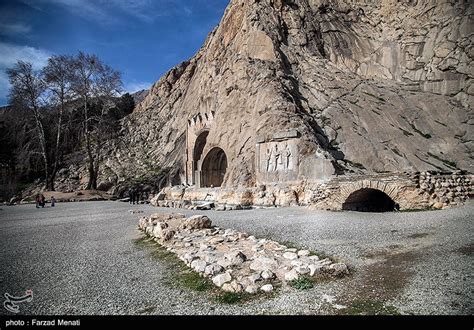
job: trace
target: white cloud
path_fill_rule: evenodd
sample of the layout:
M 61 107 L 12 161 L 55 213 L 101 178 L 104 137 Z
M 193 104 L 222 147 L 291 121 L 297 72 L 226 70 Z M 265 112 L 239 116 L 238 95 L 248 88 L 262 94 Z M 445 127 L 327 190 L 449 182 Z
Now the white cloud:
M 21 0 L 31 7 L 40 10 L 43 4 L 50 4 L 62 7 L 74 15 L 96 22 L 104 24 L 123 24 L 123 18 L 119 16 L 124 15 L 131 16 L 145 23 L 153 23 L 159 17 L 171 15 L 173 13 L 184 12 L 188 15 L 192 15 L 192 10 L 185 4 L 183 0 Z
M 48 59 L 51 55 L 48 51 L 24 45 L 19 45 L 11 44 L 0 42 L 0 68 L 6 68 L 10 67 L 15 64 L 19 60 L 26 61 L 32 63 L 34 69 L 40 69 L 47 64 Z
M 7 104 L 3 102 L 3 99 L 6 99 L 8 95 L 10 86 L 7 75 L 3 72 L 0 72 L 0 106 L 6 105 Z
M 48 59 L 51 55 L 50 53 L 44 50 L 28 46 L 11 44 L 0 42 L 0 99 L 7 97 L 10 87 L 7 75 L 5 70 L 14 66 L 18 60 L 20 60 L 31 63 L 34 69 L 38 70 L 44 67 L 47 63 Z
M 30 32 L 32 27 L 28 25 L 20 22 L 13 23 L 9 23 L 2 21 L 0 21 L 0 34 L 5 35 L 11 35 L 26 34 Z
M 146 82 L 138 82 L 132 81 L 134 82 L 130 82 L 126 83 L 124 88 L 126 92 L 130 93 L 134 93 L 145 89 L 149 89 L 151 87 L 152 83 Z
M 25 3 L 31 7 L 39 10 L 43 10 L 43 5 L 50 4 L 62 7 L 74 15 L 82 17 L 86 19 L 97 21 L 104 23 L 110 23 L 115 22 L 115 19 L 108 13 L 106 8 L 102 8 L 97 1 L 85 0 L 21 0 Z

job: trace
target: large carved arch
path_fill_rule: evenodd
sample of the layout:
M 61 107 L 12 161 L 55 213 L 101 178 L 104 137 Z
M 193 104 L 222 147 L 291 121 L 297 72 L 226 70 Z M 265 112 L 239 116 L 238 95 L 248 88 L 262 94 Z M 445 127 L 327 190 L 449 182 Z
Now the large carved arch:
M 200 113 L 188 120 L 187 131 L 187 155 L 185 169 L 186 167 L 186 183 L 190 185 L 195 185 L 200 186 L 200 164 L 203 159 L 202 155 L 206 152 L 207 144 L 207 138 L 210 131 L 214 124 L 215 113 L 212 110 L 211 112 L 202 114 Z

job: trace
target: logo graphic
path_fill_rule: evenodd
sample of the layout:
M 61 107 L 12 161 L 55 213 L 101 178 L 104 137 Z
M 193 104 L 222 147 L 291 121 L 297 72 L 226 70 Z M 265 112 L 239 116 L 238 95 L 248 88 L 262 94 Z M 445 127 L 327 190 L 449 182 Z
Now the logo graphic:
M 4 295 L 6 299 L 3 304 L 6 310 L 7 310 L 13 313 L 17 313 L 20 311 L 19 308 L 18 304 L 25 302 L 31 302 L 33 299 L 33 291 L 30 289 L 25 291 L 26 295 L 18 297 L 10 295 L 11 294 L 5 293 Z

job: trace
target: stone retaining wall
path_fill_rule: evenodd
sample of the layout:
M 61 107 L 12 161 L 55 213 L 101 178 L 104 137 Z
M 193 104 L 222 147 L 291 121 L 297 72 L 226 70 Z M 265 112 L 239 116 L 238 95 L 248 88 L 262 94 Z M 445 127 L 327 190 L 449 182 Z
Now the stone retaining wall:
M 307 250 L 297 250 L 267 239 L 260 239 L 232 229 L 224 229 L 212 226 L 211 220 L 205 216 L 197 215 L 186 218 L 181 214 L 162 214 L 158 213 L 139 219 L 139 229 L 154 239 L 169 251 L 174 253 L 191 268 L 202 275 L 210 278 L 215 285 L 229 292 L 242 292 L 255 293 L 259 291 L 271 292 L 276 285 L 287 285 L 291 280 L 296 280 L 302 276 L 313 277 L 322 274 L 335 277 L 342 276 L 349 274 L 347 266 L 342 263 L 335 263 L 329 259 L 322 259 Z
M 179 186 L 166 188 L 150 202 L 155 206 L 199 209 L 200 205 L 213 203 L 218 210 L 229 210 L 252 207 L 299 206 L 310 206 L 317 209 L 341 210 L 344 202 L 350 194 L 360 189 L 367 188 L 377 189 L 385 193 L 391 198 L 403 209 L 445 208 L 465 203 L 473 194 L 474 176 L 461 172 L 449 173 L 429 172 L 412 173 L 357 175 L 336 176 L 325 182 L 294 184 L 296 185 L 278 184 L 269 184 L 251 188 L 200 188 Z
M 432 207 L 437 208 L 447 207 L 451 205 L 461 205 L 473 196 L 474 180 L 474 176 L 457 173 L 451 173 L 447 174 L 432 172 L 422 172 L 414 178 L 418 183 L 418 187 L 422 194 L 423 200 Z

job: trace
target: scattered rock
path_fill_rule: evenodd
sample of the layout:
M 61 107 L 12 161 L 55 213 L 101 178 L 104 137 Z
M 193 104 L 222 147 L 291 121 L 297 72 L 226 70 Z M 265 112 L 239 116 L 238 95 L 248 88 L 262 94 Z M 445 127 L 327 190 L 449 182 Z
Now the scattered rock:
M 255 294 L 258 290 L 258 286 L 254 285 L 250 285 L 246 287 L 245 292 L 249 293 L 250 294 Z
M 269 284 L 265 284 L 267 285 L 263 285 L 260 289 L 262 291 L 268 293 L 272 291 L 273 291 L 274 287 L 273 289 L 273 285 Z
M 262 277 L 260 273 L 256 273 L 258 274 L 253 274 L 249 276 L 248 277 L 248 278 L 251 284 L 252 283 L 256 283 L 257 281 L 261 281 L 262 279 Z
M 299 257 L 309 256 L 310 255 L 310 251 L 308 250 L 299 250 L 301 251 L 297 251 L 299 252 L 297 253 Z
M 192 268 L 196 271 L 201 273 L 205 272 L 205 271 L 207 264 L 204 260 L 197 259 L 191 262 L 191 268 Z
M 231 288 L 232 286 L 233 292 L 238 293 L 242 292 L 244 290 L 242 285 L 236 281 L 235 280 L 230 283 Z
M 293 260 L 298 259 L 298 255 L 296 253 L 292 252 L 285 252 L 283 255 L 284 258 L 289 260 Z
M 180 229 L 188 229 L 193 230 L 198 229 L 211 228 L 212 224 L 211 220 L 206 216 L 200 215 L 194 215 L 184 220 L 180 226 Z
M 222 258 L 217 261 L 217 264 L 221 265 L 224 268 L 228 268 L 232 266 L 232 264 L 228 259 Z
M 205 267 L 204 273 L 207 275 L 213 276 L 217 274 L 224 272 L 224 267 L 220 266 L 222 265 L 214 264 L 210 264 Z
M 278 263 L 275 259 L 267 257 L 262 256 L 257 258 L 256 258 L 249 266 L 251 270 L 258 271 L 270 270 L 272 271 L 278 268 Z
M 191 253 L 185 253 L 183 257 L 186 262 L 190 263 L 194 260 L 198 259 L 198 257 Z
M 230 283 L 224 283 L 221 288 L 222 288 L 223 291 L 230 292 L 234 292 L 234 289 Z
M 194 208 L 197 210 L 210 210 L 214 208 L 215 204 L 212 202 L 207 202 L 209 203 L 200 204 L 202 205 L 198 205 Z
M 312 261 L 319 261 L 319 257 L 315 255 L 313 256 L 309 256 L 309 259 Z
M 268 270 L 263 270 L 261 274 L 261 278 L 263 278 L 265 280 L 270 280 L 276 278 L 276 276 L 272 271 Z
M 349 275 L 349 271 L 346 265 L 342 263 L 334 263 L 336 264 L 331 264 L 329 267 L 330 272 L 331 270 L 332 275 L 337 277 L 345 275 Z
M 162 234 L 162 238 L 161 239 L 166 242 L 167 241 L 171 240 L 174 236 L 175 235 L 175 231 L 171 230 L 164 230 Z
M 433 204 L 432 207 L 432 208 L 437 209 L 442 209 L 443 207 L 443 203 L 441 202 L 437 202 Z
M 244 263 L 247 259 L 246 255 L 244 254 L 240 251 L 234 251 L 224 255 L 224 258 L 228 260 L 229 261 L 231 265 L 238 265 Z
M 318 265 L 311 264 L 307 267 L 309 268 L 310 272 L 309 271 L 310 276 L 314 276 L 315 274 L 320 272 L 322 270 L 322 266 Z
M 294 269 L 292 269 L 292 270 L 286 273 L 285 276 L 285 280 L 287 281 L 291 281 L 295 280 L 299 278 L 299 276 L 296 270 Z
M 212 238 L 209 242 L 211 244 L 216 244 L 224 242 L 224 238 L 220 237 L 216 237 Z
M 310 268 L 307 266 L 299 266 L 295 268 L 296 272 L 301 275 L 304 275 L 310 273 Z
M 222 287 L 222 285 L 232 280 L 232 278 L 230 274 L 226 272 L 227 273 L 220 274 L 216 276 L 213 277 L 212 280 L 215 285 L 219 287 Z

